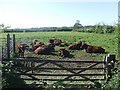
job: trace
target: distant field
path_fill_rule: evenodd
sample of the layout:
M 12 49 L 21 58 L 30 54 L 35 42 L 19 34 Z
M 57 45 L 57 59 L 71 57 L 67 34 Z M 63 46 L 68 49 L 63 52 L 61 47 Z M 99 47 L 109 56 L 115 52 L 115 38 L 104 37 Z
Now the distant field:
M 112 54 L 116 54 L 117 52 L 117 43 L 116 38 L 114 34 L 102 34 L 90 33 L 74 32 L 28 32 L 24 33 L 10 33 L 10 35 L 15 34 L 17 39 L 17 43 L 21 42 L 30 45 L 31 40 L 36 39 L 40 41 L 41 42 L 45 42 L 43 43 L 47 44 L 49 43 L 49 39 L 53 38 L 60 39 L 64 42 L 73 43 L 81 41 L 86 43 L 89 44 L 93 45 L 102 46 L 104 49 L 105 47 L 106 52 Z M 89 54 L 84 51 L 70 50 L 70 52 L 72 56 L 71 58 L 65 58 L 68 59 L 102 59 L 104 55 L 107 55 L 105 54 Z M 54 59 L 60 59 L 62 58 L 56 55 L 35 55 L 34 53 L 26 52 L 26 56 L 39 57 L 39 58 L 48 59 L 48 58 L 51 59 L 51 58 Z M 60 47 L 56 46 L 55 49 L 57 51 L 53 53 L 56 54 L 57 54 L 57 52 L 60 48 L 64 48 L 69 49 L 66 47 Z M 2 37 L 5 37 L 6 35 L 7 34 L 3 34 Z

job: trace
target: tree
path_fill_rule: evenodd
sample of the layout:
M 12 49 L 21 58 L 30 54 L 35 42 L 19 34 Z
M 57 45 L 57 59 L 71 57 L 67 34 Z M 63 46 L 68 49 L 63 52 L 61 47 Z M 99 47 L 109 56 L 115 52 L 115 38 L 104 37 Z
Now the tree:
M 82 25 L 81 25 L 79 20 L 76 20 L 76 22 L 73 27 L 73 30 L 76 31 L 82 27 Z
M 9 26 L 5 26 L 4 24 L 0 24 L 0 32 L 6 33 L 4 32 L 9 28 L 11 27 Z

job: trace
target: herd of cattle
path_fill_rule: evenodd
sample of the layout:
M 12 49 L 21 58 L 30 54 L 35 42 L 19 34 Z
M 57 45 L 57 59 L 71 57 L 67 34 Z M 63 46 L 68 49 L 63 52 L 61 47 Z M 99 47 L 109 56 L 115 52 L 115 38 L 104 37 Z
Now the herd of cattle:
M 25 50 L 32 51 L 36 54 L 41 55 L 47 55 L 54 51 L 55 51 L 55 46 L 57 46 L 64 47 L 64 46 L 68 47 L 69 50 L 84 50 L 88 53 L 105 53 L 105 49 L 99 46 L 97 46 L 89 45 L 85 43 L 80 41 L 80 42 L 72 44 L 63 42 L 61 40 L 57 39 L 51 39 L 50 38 L 49 43 L 48 45 L 43 44 L 45 43 L 40 42 L 37 40 L 33 40 L 30 45 L 31 46 L 29 46 L 25 44 L 19 43 L 21 44 L 17 44 L 17 46 L 16 46 L 18 50 L 19 57 L 24 57 L 24 54 Z M 58 55 L 62 57 L 68 57 L 70 56 L 70 52 L 64 48 L 63 48 L 58 51 Z

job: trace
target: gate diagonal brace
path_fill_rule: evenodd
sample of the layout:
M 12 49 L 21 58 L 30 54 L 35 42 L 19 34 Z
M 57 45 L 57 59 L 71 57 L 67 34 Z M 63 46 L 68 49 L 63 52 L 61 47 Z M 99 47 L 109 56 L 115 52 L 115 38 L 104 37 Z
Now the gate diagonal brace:
M 85 69 L 81 70 L 80 71 L 76 73 L 76 71 L 74 75 L 71 75 L 64 79 L 64 80 L 70 78 L 76 74 L 78 74 L 87 70 L 87 68 L 91 68 L 97 65 L 98 64 L 100 63 L 96 63 L 90 66 Z M 79 75 L 81 76 L 80 77 L 87 79 L 85 80 L 90 80 L 88 81 L 94 82 L 94 80 L 92 80 L 84 76 Z
M 82 70 L 81 70 L 78 72 L 77 73 L 72 70 L 66 68 L 61 65 L 56 63 L 57 62 L 51 62 L 54 64 L 60 67 L 61 68 L 62 68 L 74 74 L 67 77 L 62 80 L 63 81 L 72 77 L 75 75 L 76 75 L 82 72 L 87 70 L 87 68 Z M 95 81 L 93 80 L 92 80 L 84 76 L 79 75 L 81 76 L 79 77 L 85 78 L 85 79 L 90 81 L 93 82 Z M 98 64 L 100 63 L 96 63 L 88 67 L 89 68 L 91 68 L 97 65 Z
M 27 75 L 27 76 L 33 78 L 31 79 L 39 80 L 39 79 L 31 75 Z M 23 73 L 25 73 L 19 70 L 18 71 L 18 72 Z
M 32 70 L 30 69 L 27 70 L 23 73 L 26 73 L 33 70 L 36 70 L 36 68 L 43 66 L 48 63 L 50 62 L 45 62 L 41 63 L 42 64 L 35 66 L 37 67 L 32 68 Z
M 35 67 L 32 69 L 40 67 L 48 63 L 49 62 L 45 62 L 41 64 L 36 66 L 37 67 Z M 26 76 L 33 78 L 32 79 L 38 80 L 40 79 L 33 77 L 35 76 L 29 75 Z M 32 70 L 28 70 L 25 72 L 18 70 L 20 73 L 26 73 L 30 71 Z

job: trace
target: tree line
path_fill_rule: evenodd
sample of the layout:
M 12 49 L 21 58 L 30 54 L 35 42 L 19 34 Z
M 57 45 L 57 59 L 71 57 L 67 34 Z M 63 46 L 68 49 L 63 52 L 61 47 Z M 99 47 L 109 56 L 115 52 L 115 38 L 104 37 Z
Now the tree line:
M 91 25 L 83 26 L 79 23 L 81 22 L 77 20 L 75 24 L 74 25 L 72 30 L 75 31 L 79 32 L 83 32 L 96 33 L 104 34 L 107 33 L 112 33 L 116 30 L 117 26 L 116 24 L 116 26 L 108 25 L 107 25 L 103 23 L 101 23 L 103 24 L 99 23 L 95 25 Z
M 6 33 L 11 32 L 53 32 L 66 31 L 70 31 L 81 32 L 96 33 L 104 34 L 107 33 L 114 33 L 115 29 L 116 31 L 117 25 L 116 26 L 108 25 L 103 24 L 105 23 L 101 24 L 99 23 L 95 25 L 91 25 L 83 26 L 81 25 L 79 20 L 77 20 L 75 24 L 71 27 L 63 26 L 65 27 L 47 27 L 33 28 L 22 29 L 18 28 L 14 29 L 10 29 L 9 30 L 10 26 L 5 26 L 4 24 L 0 24 L 0 32 Z

